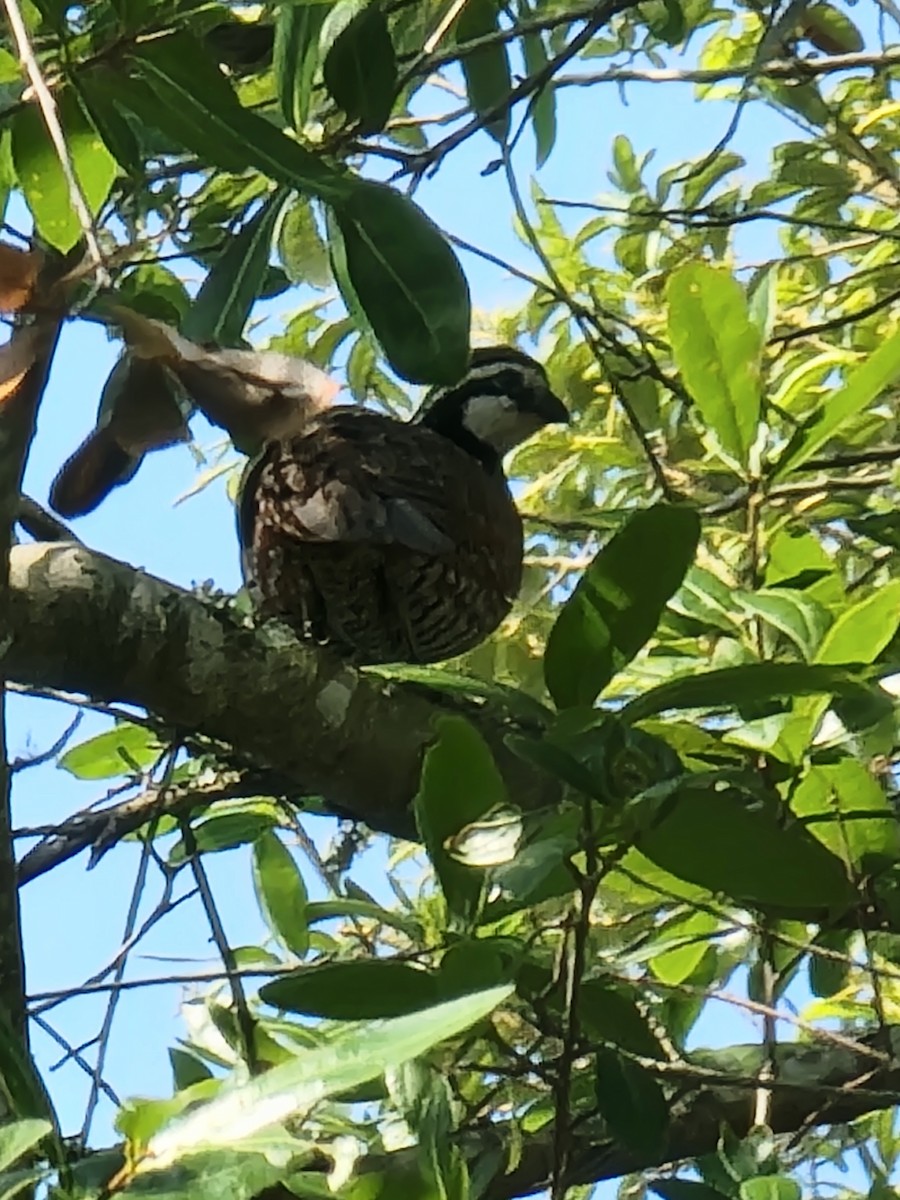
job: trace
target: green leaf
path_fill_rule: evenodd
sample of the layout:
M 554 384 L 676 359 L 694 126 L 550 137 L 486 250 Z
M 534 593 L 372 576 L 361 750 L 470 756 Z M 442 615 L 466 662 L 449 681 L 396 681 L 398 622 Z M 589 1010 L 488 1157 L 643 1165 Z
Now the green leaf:
M 614 1136 L 625 1147 L 643 1157 L 655 1158 L 662 1150 L 669 1119 L 668 1103 L 659 1083 L 645 1068 L 623 1057 L 610 1048 L 596 1051 L 595 1092 L 599 1111 Z
M 686 23 L 685 14 L 679 0 L 663 0 L 666 13 L 665 21 L 653 24 L 651 28 L 654 36 L 674 47 L 685 39 Z
M 108 150 L 121 168 L 134 179 L 140 178 L 144 171 L 144 164 L 136 136 L 125 116 L 111 98 L 98 72 L 80 70 L 71 72 L 68 78 L 90 120 Z
M 286 3 L 278 6 L 275 24 L 274 57 L 273 62 L 281 110 L 288 125 L 299 132 L 305 127 L 310 111 L 314 78 L 318 60 L 319 35 L 328 9 L 324 5 L 315 3 Z
M 36 1190 L 34 1185 L 44 1180 L 51 1172 L 45 1167 L 34 1167 L 0 1173 L 0 1200 L 11 1200 L 27 1190 L 30 1195 L 34 1195 Z
M 242 811 L 229 811 L 216 815 L 194 825 L 193 834 L 198 853 L 216 853 L 254 842 L 277 823 L 274 814 L 248 808 Z M 175 865 L 187 859 L 187 848 L 182 838 L 170 850 L 169 863 Z
M 735 594 L 734 598 L 736 607 L 748 616 L 756 616 L 791 639 L 808 661 L 813 658 L 829 625 L 830 619 L 827 609 L 800 593 L 787 588 L 759 589 L 755 592 Z
M 307 919 L 310 926 L 321 921 L 332 920 L 336 917 L 358 919 L 395 928 L 413 938 L 421 935 L 421 928 L 416 918 L 408 914 L 385 909 L 370 900 L 337 897 L 328 900 L 309 902 L 306 909 Z
M 305 282 L 315 287 L 326 287 L 332 279 L 327 248 L 319 233 L 311 205 L 305 198 L 298 196 L 284 214 L 279 226 L 277 240 L 279 257 L 291 282 Z
M 177 276 L 159 263 L 146 263 L 139 265 L 122 278 L 117 287 L 117 298 L 129 307 L 148 317 L 162 321 L 177 328 L 190 308 L 191 300 L 184 285 Z
M 345 202 L 331 207 L 341 233 L 349 283 L 392 367 L 400 376 L 412 382 L 449 384 L 458 381 L 465 372 L 469 356 L 470 300 L 467 282 L 457 259 L 440 230 L 411 201 L 384 185 L 366 181 L 355 181 Z M 352 313 L 352 301 L 346 297 L 348 308 Z M 336 271 L 339 287 L 342 276 Z
M 556 96 L 552 81 L 547 81 L 530 100 L 530 113 L 536 148 L 536 166 L 538 170 L 546 162 L 555 144 L 557 128 L 556 113 Z M 540 32 L 528 32 L 523 35 L 522 44 L 527 75 L 533 75 L 547 67 L 548 58 Z
M 708 1184 L 690 1180 L 670 1179 L 653 1181 L 652 1190 L 665 1200 L 728 1200 L 727 1196 Z
M 848 984 L 853 966 L 853 932 L 849 930 L 819 930 L 812 945 L 809 958 L 809 982 L 812 993 L 819 998 L 831 997 L 843 990 Z M 816 948 L 833 953 L 827 956 L 816 952 Z
M 853 758 L 844 758 L 835 763 L 825 763 L 810 768 L 791 795 L 791 810 L 805 820 L 810 831 L 837 856 L 847 859 L 858 872 L 865 873 L 867 863 L 900 859 L 900 832 L 894 811 L 882 786 L 863 763 Z
M 260 997 L 266 1003 L 285 1011 L 338 1020 L 351 1020 L 392 1018 L 427 1008 L 440 998 L 436 975 L 401 961 L 382 959 L 370 959 L 350 962 L 337 962 L 303 968 L 265 984 L 260 990 Z
M 632 1053 L 649 1058 L 663 1057 L 660 1042 L 654 1035 L 646 1018 L 637 1006 L 631 989 L 621 984 L 609 982 L 603 979 L 592 979 L 584 982 L 580 991 L 579 1017 L 585 1031 L 591 1038 L 609 1042 Z
M 866 694 L 865 680 L 847 667 L 769 662 L 713 670 L 678 678 L 651 689 L 626 705 L 621 715 L 624 720 L 634 723 L 661 712 L 676 709 L 711 708 L 733 708 L 738 705 L 780 697 L 839 694 L 856 697 Z
M 740 1200 L 801 1200 L 802 1192 L 799 1184 L 792 1179 L 783 1176 L 773 1175 L 767 1175 L 744 1180 L 740 1183 L 739 1190 Z
M 397 89 L 397 67 L 395 54 L 386 19 L 375 3 L 368 5 L 354 15 L 337 36 L 328 51 L 323 66 L 324 83 L 334 100 L 350 119 L 359 123 L 359 132 L 366 134 L 376 133 L 383 129 L 390 115 Z
M 865 361 L 849 371 L 842 386 L 827 394 L 815 411 L 788 445 L 778 461 L 773 478 L 778 479 L 797 469 L 818 453 L 846 424 L 863 411 L 900 377 L 900 328 L 882 341 Z
M 35 104 L 28 104 L 15 114 L 12 123 L 12 154 L 16 172 L 38 231 L 49 244 L 65 253 L 72 248 L 83 233 L 79 219 L 71 203 L 69 189 L 59 158 L 47 132 L 42 115 Z M 74 92 L 63 92 L 59 99 L 58 108 L 70 161 L 91 214 L 96 215 L 107 197 L 118 170 L 116 162 L 85 115 Z
M 25 1119 L 0 1125 L 0 1171 L 5 1172 L 35 1146 L 52 1132 L 52 1126 L 49 1121 L 37 1118 L 27 1118 Z
M 145 726 L 124 722 L 68 750 L 59 759 L 57 765 L 79 779 L 90 780 L 104 779 L 130 774 L 148 767 L 157 759 L 162 748 L 157 736 Z
M 243 330 L 263 284 L 268 266 L 274 229 L 285 200 L 285 192 L 280 189 L 268 197 L 260 209 L 229 242 L 207 275 L 182 326 L 183 335 L 199 343 L 214 342 L 220 345 L 232 347 L 241 344 Z
M 700 532 L 699 517 L 689 509 L 660 504 L 633 516 L 619 533 L 597 554 L 557 618 L 549 637 L 543 665 L 547 687 L 559 708 L 591 704 L 613 676 L 631 660 L 653 635 L 668 601 L 681 584 L 696 552 Z
M 447 852 L 446 843 L 466 827 L 507 802 L 506 790 L 487 744 L 470 723 L 461 717 L 441 717 L 436 723 L 438 737 L 425 756 L 419 789 L 413 804 L 417 825 L 441 885 L 450 912 L 464 919 L 471 919 L 480 900 L 483 883 L 483 873 L 460 864 Z
M 273 831 L 266 831 L 253 845 L 253 880 L 258 902 L 270 929 L 288 950 L 300 957 L 306 954 L 309 944 L 309 934 L 306 911 L 308 896 L 302 876 L 292 856 Z
M 744 291 L 734 278 L 724 271 L 701 263 L 689 263 L 678 269 L 669 279 L 667 289 L 669 334 L 676 363 L 707 427 L 715 433 L 723 450 L 740 465 L 747 466 L 749 450 L 756 437 L 761 405 L 760 366 L 762 339 L 760 330 L 751 319 Z
M 169 1058 L 173 1074 L 173 1081 L 176 1091 L 181 1091 L 196 1084 L 212 1078 L 212 1073 L 209 1067 L 194 1055 L 182 1049 L 172 1046 L 168 1051 Z
M 22 1133 L 12 1132 L 7 1143 L 0 1143 L 4 1155 L 9 1156 L 23 1141 L 33 1137 L 32 1144 L 42 1139 L 44 1154 L 54 1166 L 65 1172 L 68 1155 L 60 1134 L 58 1123 L 50 1097 L 19 1030 L 13 1027 L 4 1005 L 0 1010 L 0 1099 L 6 1116 L 22 1124 Z
M 863 51 L 865 43 L 860 31 L 847 15 L 828 3 L 817 3 L 802 9 L 802 30 L 806 37 L 818 48 L 828 54 L 839 55 Z
M 460 60 L 470 105 L 478 116 L 485 118 L 507 99 L 512 87 L 508 53 L 505 45 L 499 42 L 464 54 Z M 491 35 L 498 31 L 497 11 L 498 7 L 494 0 L 467 0 L 457 21 L 456 36 L 457 44 Z M 485 122 L 485 129 L 501 144 L 505 143 L 510 127 L 510 115 L 508 107 Z
M 693 778 L 676 788 L 665 800 L 651 828 L 637 837 L 635 844 L 649 859 L 679 878 L 753 906 L 799 916 L 808 911 L 838 911 L 849 903 L 854 893 L 843 862 L 798 824 L 786 824 L 782 807 L 757 794 L 751 796 L 723 783 L 715 787 L 709 779 Z
M 900 623 L 900 580 L 894 580 L 883 585 L 863 600 L 841 613 L 824 636 L 816 656 L 816 662 L 821 664 L 872 663 L 892 639 Z
M 268 121 L 243 108 L 235 93 L 202 45 L 183 32 L 145 41 L 132 52 L 138 78 L 129 79 L 126 86 L 119 84 L 121 102 L 151 127 L 156 128 L 210 164 L 238 174 L 252 167 L 275 181 L 330 201 L 338 201 L 353 189 L 353 181 L 286 136 Z
M 421 1055 L 445 1039 L 454 1037 L 485 1017 L 509 996 L 512 989 L 506 986 L 467 995 L 403 1017 L 352 1026 L 319 1048 L 306 1050 L 302 1055 L 228 1091 L 177 1120 L 150 1141 L 146 1157 L 137 1164 L 137 1173 L 162 1169 L 201 1147 L 236 1147 L 273 1123 L 287 1121 L 293 1114 L 307 1112 L 324 1098 L 347 1091 Z

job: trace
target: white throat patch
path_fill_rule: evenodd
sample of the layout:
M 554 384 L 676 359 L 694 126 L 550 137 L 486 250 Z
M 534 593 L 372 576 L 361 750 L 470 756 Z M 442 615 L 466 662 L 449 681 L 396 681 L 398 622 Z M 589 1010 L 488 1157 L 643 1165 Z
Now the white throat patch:
M 472 397 L 465 405 L 463 424 L 476 438 L 490 446 L 502 457 L 540 427 L 541 421 L 533 414 L 524 414 L 510 397 L 484 394 Z

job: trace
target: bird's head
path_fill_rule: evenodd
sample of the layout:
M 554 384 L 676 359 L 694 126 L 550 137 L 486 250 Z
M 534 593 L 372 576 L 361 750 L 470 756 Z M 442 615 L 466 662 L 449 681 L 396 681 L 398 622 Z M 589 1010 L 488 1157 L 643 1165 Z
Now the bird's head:
M 569 422 L 569 414 L 562 402 L 551 390 L 544 368 L 527 354 L 509 346 L 495 346 L 473 350 L 468 371 L 457 384 L 431 390 L 415 419 L 447 437 L 491 467 L 510 451 L 545 425 Z

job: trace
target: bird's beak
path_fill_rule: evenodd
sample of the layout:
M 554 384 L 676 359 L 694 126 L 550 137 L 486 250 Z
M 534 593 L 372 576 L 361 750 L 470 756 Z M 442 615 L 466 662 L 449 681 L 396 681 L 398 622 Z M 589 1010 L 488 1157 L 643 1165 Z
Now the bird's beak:
M 560 399 L 548 388 L 540 396 L 537 409 L 539 415 L 545 424 L 569 424 L 571 419 L 569 411 Z

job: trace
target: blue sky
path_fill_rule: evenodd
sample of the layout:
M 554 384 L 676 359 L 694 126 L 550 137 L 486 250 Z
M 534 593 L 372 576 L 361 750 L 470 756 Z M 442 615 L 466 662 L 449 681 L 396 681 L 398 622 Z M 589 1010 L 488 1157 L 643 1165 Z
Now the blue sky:
M 133 481 L 73 527 L 88 545 L 181 585 L 212 578 L 219 588 L 234 589 L 240 582 L 232 509 L 220 480 L 177 508 L 172 502 L 195 481 L 196 466 L 187 448 L 181 447 L 150 457 Z M 630 84 L 623 92 L 612 85 L 559 93 L 559 143 L 538 179 L 548 195 L 589 200 L 611 190 L 606 176 L 614 134 L 627 133 L 638 155 L 655 148 L 654 171 L 707 151 L 725 131 L 733 109 L 729 103 L 694 103 L 690 84 Z M 118 949 L 138 859 L 136 846 L 119 845 L 88 874 L 84 854 L 24 888 L 22 904 L 30 993 L 73 987 L 99 969 Z M 39 429 L 26 474 L 26 491 L 44 503 L 53 474 L 91 426 L 101 386 L 116 357 L 116 348 L 94 324 L 76 323 L 66 328 L 40 415 Z M 540 267 L 511 231 L 509 203 L 501 173 L 481 177 L 483 168 L 496 157 L 496 145 L 480 133 L 453 154 L 436 179 L 423 181 L 415 198 L 442 227 L 536 274 Z M 169 986 L 124 993 L 117 1013 L 105 1075 L 121 1096 L 169 1094 L 171 1083 L 166 1051 L 182 1029 L 178 1016 L 179 989 Z M 132 958 L 129 977 L 216 967 L 200 903 L 191 901 L 159 926 Z M 102 795 L 104 788 L 80 784 L 51 765 L 22 773 L 15 782 L 15 824 L 27 826 L 56 822 Z M 246 853 L 235 851 L 208 857 L 206 864 L 231 944 L 257 943 L 265 932 L 251 891 Z M 49 745 L 66 725 L 72 712 L 61 705 L 11 698 L 9 740 L 12 757 Z M 748 159 L 743 180 L 766 178 L 770 145 L 793 134 L 785 121 L 750 106 L 732 145 Z M 526 286 L 474 257 L 462 254 L 477 309 L 489 311 L 518 303 Z M 80 1128 L 89 1080 L 72 1062 L 47 1077 L 66 1133 Z M 46 1013 L 67 1040 L 78 1044 L 96 1035 L 105 998 L 88 995 Z M 710 1040 L 753 1040 L 755 1026 L 746 1018 L 719 1015 L 708 1024 Z M 744 234 L 743 250 L 752 257 L 765 257 L 775 247 L 772 227 Z M 38 1030 L 33 1043 L 39 1066 L 47 1071 L 61 1052 Z M 95 1145 L 110 1140 L 112 1106 L 102 1099 L 93 1131 Z M 517 151 L 519 179 L 524 193 L 534 161 L 530 134 Z M 286 316 L 307 297 L 300 293 L 281 295 L 270 307 Z M 103 719 L 88 716 L 77 735 L 79 740 L 104 727 Z M 376 870 L 359 872 L 358 882 L 377 893 L 380 886 Z M 155 902 L 161 881 L 152 874 L 144 911 Z M 214 431 L 198 429 L 198 441 L 207 445 L 218 438 Z M 315 826 L 326 839 L 334 827 L 324 820 Z M 169 963 L 141 957 L 165 954 Z

